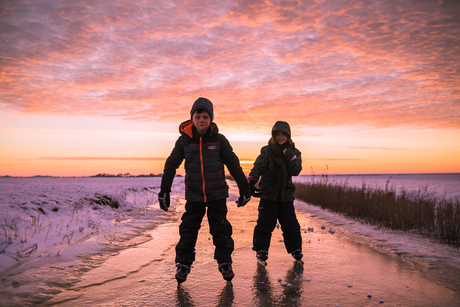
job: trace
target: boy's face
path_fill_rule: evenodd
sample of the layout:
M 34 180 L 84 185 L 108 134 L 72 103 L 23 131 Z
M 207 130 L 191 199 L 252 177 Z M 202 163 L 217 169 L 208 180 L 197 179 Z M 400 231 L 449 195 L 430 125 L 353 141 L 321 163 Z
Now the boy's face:
M 286 134 L 280 131 L 276 131 L 274 135 L 275 136 L 275 140 L 279 145 L 283 145 L 285 142 L 286 144 L 286 142 L 288 138 Z
M 204 134 L 207 130 L 210 125 L 211 122 L 209 114 L 205 111 L 199 114 L 195 111 L 193 114 L 192 119 L 192 121 L 197 130 L 199 134 Z

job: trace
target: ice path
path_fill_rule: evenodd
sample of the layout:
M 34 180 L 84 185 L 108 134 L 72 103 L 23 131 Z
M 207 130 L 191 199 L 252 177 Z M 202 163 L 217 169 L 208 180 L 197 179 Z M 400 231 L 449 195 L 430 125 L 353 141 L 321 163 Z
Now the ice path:
M 270 250 L 269 265 L 263 270 L 256 264 L 251 246 L 252 232 L 257 214 L 257 200 L 253 200 L 244 208 L 236 208 L 232 203 L 236 197 L 233 193 L 228 202 L 230 219 L 234 228 L 234 238 L 236 245 L 233 259 L 236 276 L 232 287 L 222 280 L 213 257 L 213 248 L 205 219 L 202 225 L 197 245 L 197 259 L 186 282 L 178 288 L 174 276 L 174 246 L 178 239 L 178 220 L 161 225 L 152 231 L 152 240 L 132 248 L 110 258 L 101 266 L 85 274 L 80 282 L 48 301 L 46 305 L 73 306 L 229 306 L 357 306 L 379 305 L 380 301 L 389 306 L 401 305 L 412 306 L 457 306 L 460 302 L 460 287 L 438 279 L 430 271 L 446 272 L 444 267 L 427 267 L 416 262 L 410 262 L 393 253 L 383 253 L 373 247 L 351 241 L 339 234 L 341 226 L 335 219 L 329 225 L 334 225 L 338 231 L 335 235 L 321 229 L 321 219 L 305 212 L 298 215 L 304 241 L 305 264 L 302 270 L 293 265 L 292 258 L 285 252 L 280 229 L 275 229 Z M 181 212 L 169 212 L 176 217 L 180 217 Z M 308 231 L 306 227 L 313 227 L 316 231 Z
M 94 287 L 116 280 L 126 278 L 131 274 L 139 272 L 144 267 L 149 265 L 153 262 L 159 262 L 164 260 L 164 250 L 156 247 L 161 246 L 168 246 L 173 247 L 176 242 L 170 240 L 173 238 L 178 238 L 178 229 L 176 224 L 167 223 L 159 226 L 151 233 L 154 235 L 151 240 L 132 248 L 122 251 L 117 255 L 109 258 L 100 266 L 86 273 L 82 278 L 82 280 L 63 293 L 48 301 L 45 305 L 52 305 L 74 300 L 79 298 L 85 292 L 85 288 Z

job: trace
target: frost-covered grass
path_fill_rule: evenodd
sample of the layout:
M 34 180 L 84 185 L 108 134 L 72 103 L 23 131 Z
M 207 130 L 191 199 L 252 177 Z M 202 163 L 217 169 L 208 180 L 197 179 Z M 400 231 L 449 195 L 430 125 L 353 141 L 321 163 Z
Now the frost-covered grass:
M 11 205 L 6 210 L 6 214 L 0 218 L 0 229 L 2 234 L 0 246 L 1 246 L 0 253 L 4 254 L 8 252 L 11 254 L 11 249 L 16 250 L 15 254 L 19 258 L 29 257 L 33 253 L 42 251 L 48 245 L 48 239 L 53 244 L 66 245 L 70 245 L 75 235 L 75 239 L 79 233 L 81 237 L 86 234 L 93 235 L 98 234 L 102 221 L 104 215 L 108 214 L 114 216 L 115 212 L 110 212 L 110 209 L 119 209 L 124 200 L 123 196 L 115 194 L 111 195 L 97 194 L 91 197 L 82 197 L 74 201 L 70 199 L 67 206 L 63 206 L 56 202 L 38 201 L 31 200 L 29 207 L 26 203 L 18 204 L 18 206 Z M 18 214 L 17 208 L 27 214 Z M 118 221 L 113 216 L 112 221 Z
M 426 187 L 413 191 L 408 191 L 402 188 L 399 192 L 389 186 L 389 180 L 384 189 L 374 188 L 363 183 L 362 187 L 349 187 L 346 182 L 329 181 L 326 175 L 315 181 L 300 183 L 296 183 L 296 198 L 305 202 L 320 206 L 325 209 L 374 225 L 397 230 L 416 231 L 428 237 L 433 241 L 460 248 L 460 204 L 458 198 L 448 199 L 433 192 L 429 192 Z
M 0 205 L 0 272 L 14 265 L 24 263 L 31 259 L 64 257 L 71 258 L 79 254 L 92 253 L 101 248 L 101 244 L 117 244 L 124 233 L 142 224 L 153 223 L 162 214 L 156 203 L 161 178 L 1 178 Z M 183 193 L 183 186 L 178 179 L 172 192 Z

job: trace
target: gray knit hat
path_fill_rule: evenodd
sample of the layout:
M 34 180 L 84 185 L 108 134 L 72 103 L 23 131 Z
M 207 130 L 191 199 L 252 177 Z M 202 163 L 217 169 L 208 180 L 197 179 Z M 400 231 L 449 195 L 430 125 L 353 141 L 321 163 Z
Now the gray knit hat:
M 192 117 L 195 110 L 200 109 L 202 109 L 205 110 L 209 115 L 212 123 L 213 119 L 213 105 L 211 101 L 205 98 L 201 97 L 194 102 L 194 103 L 190 112 L 190 116 Z

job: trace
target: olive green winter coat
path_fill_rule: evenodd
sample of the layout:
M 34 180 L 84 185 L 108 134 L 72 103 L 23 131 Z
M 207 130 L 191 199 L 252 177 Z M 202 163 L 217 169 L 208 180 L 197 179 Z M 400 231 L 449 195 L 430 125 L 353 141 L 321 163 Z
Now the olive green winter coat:
M 262 147 L 260 155 L 258 156 L 249 175 L 256 183 L 260 177 L 259 187 L 261 190 L 261 198 L 265 199 L 274 200 L 275 186 L 278 171 L 269 153 L 269 145 Z M 301 152 L 292 145 L 295 154 L 297 158 L 290 162 L 286 162 L 287 166 L 288 178 L 286 185 L 284 197 L 284 201 L 294 201 L 294 196 L 295 186 L 292 180 L 292 176 L 298 176 L 302 169 Z

